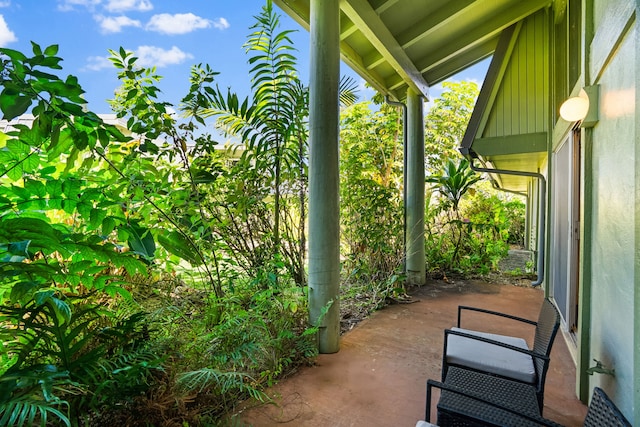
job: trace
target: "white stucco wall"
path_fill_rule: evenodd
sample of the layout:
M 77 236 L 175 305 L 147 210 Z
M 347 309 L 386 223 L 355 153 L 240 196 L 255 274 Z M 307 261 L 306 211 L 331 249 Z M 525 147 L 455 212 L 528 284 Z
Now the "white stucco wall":
M 634 338 L 635 260 L 636 244 L 635 239 L 636 205 L 636 169 L 638 162 L 636 158 L 636 110 L 635 103 L 636 81 L 640 76 L 636 76 L 636 24 L 624 36 L 618 48 L 602 70 L 601 76 L 597 82 L 600 86 L 600 120 L 593 130 L 593 205 L 591 209 L 593 216 L 591 235 L 587 234 L 592 240 L 592 257 L 590 261 L 592 276 L 591 325 L 591 359 L 597 359 L 615 370 L 615 377 L 598 374 L 591 377 L 591 386 L 600 386 L 610 395 L 629 419 L 633 421 L 634 405 Z M 596 2 L 596 11 L 600 7 L 607 1 Z

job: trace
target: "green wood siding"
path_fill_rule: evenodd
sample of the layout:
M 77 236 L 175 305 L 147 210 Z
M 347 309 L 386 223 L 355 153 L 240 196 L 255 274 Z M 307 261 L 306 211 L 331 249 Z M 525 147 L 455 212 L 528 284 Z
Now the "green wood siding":
M 548 12 L 543 10 L 526 19 L 521 28 L 506 70 L 484 128 L 479 136 L 486 138 L 502 137 L 515 135 L 534 134 L 548 131 L 549 55 L 549 19 Z

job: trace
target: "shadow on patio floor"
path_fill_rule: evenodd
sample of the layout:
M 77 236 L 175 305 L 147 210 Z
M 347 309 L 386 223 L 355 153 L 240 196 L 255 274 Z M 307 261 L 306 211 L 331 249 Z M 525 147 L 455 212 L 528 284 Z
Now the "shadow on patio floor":
M 275 402 L 246 408 L 238 414 L 243 423 L 257 427 L 268 426 L 313 426 L 318 427 L 365 426 L 415 426 L 416 421 L 424 418 L 426 378 L 440 379 L 444 329 L 452 326 L 456 323 L 458 305 L 471 305 L 510 313 L 535 320 L 544 296 L 542 290 L 526 286 L 500 285 L 476 281 L 433 281 L 412 293 L 415 303 L 393 305 L 377 312 L 342 337 L 340 350 L 337 354 L 319 356 L 315 366 L 303 368 L 268 391 Z M 550 367 L 546 383 L 544 416 L 569 427 L 582 425 L 587 408 L 575 396 L 575 367 L 563 335 L 558 333 L 552 350 Z M 532 331 L 518 327 L 496 324 L 490 326 L 500 329 L 504 333 L 532 338 Z M 473 323 L 464 323 L 468 327 L 473 328 Z

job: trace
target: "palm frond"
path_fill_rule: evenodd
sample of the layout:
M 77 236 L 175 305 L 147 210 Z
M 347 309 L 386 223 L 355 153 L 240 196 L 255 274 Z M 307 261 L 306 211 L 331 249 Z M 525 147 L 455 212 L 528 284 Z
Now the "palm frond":
M 343 107 L 347 107 L 355 104 L 358 100 L 358 82 L 350 76 L 343 75 L 340 80 L 339 85 L 339 97 L 340 103 Z
M 18 400 L 12 400 L 6 403 L 0 404 L 0 426 L 30 427 L 36 425 L 37 420 L 42 427 L 47 425 L 50 416 L 55 417 L 66 426 L 70 427 L 71 425 L 68 415 L 51 405 L 67 405 L 64 401 L 49 402 L 42 400 L 37 400 L 29 398 Z
M 203 368 L 198 370 L 187 372 L 180 375 L 177 380 L 176 384 L 179 390 L 187 393 L 195 391 L 201 393 L 208 389 L 217 394 L 223 394 L 234 391 L 248 394 L 255 399 L 265 402 L 268 398 L 264 393 L 251 386 L 250 383 L 254 381 L 249 375 L 239 372 L 223 372 L 219 370 L 210 368 Z

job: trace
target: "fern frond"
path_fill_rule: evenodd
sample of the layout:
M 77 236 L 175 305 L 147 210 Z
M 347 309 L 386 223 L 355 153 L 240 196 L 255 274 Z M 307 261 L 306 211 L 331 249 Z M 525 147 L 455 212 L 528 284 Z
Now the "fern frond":
M 219 370 L 210 368 L 203 368 L 198 370 L 184 373 L 177 378 L 176 386 L 180 391 L 185 393 L 196 392 L 201 393 L 206 390 L 210 390 L 215 393 L 221 395 L 232 391 L 250 394 L 251 397 L 264 402 L 268 399 L 267 395 L 246 383 L 254 381 L 252 377 L 244 373 L 238 372 L 223 372 Z
M 21 399 L 13 399 L 6 403 L 0 404 L 0 425 L 4 426 L 27 427 L 34 426 L 37 420 L 42 427 L 46 426 L 50 415 L 53 416 L 65 425 L 71 427 L 69 416 L 52 405 L 64 405 L 68 407 L 67 402 L 60 400 L 49 402 L 42 400 L 38 400 L 28 397 Z

